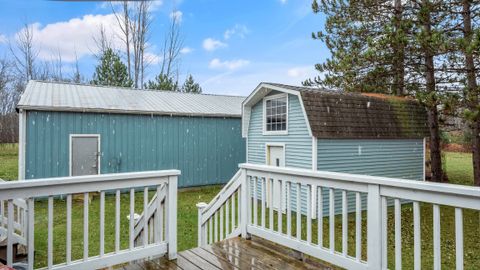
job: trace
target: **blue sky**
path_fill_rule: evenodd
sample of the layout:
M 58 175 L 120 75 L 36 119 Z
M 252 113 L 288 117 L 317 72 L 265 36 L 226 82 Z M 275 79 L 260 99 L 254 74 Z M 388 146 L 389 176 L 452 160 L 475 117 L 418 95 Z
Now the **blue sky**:
M 147 71 L 147 77 L 152 79 L 158 72 L 160 66 L 156 63 L 161 50 L 160 46 L 172 12 L 175 8 L 181 18 L 181 28 L 184 38 L 184 48 L 180 63 L 181 81 L 186 74 L 191 73 L 202 86 L 205 93 L 215 93 L 241 95 L 248 95 L 260 81 L 270 81 L 298 85 L 302 80 L 316 74 L 313 65 L 322 61 L 330 55 L 324 44 L 311 38 L 311 32 L 321 30 L 324 22 L 324 16 L 312 13 L 309 0 L 268 0 L 256 1 L 184 0 L 180 1 L 164 0 L 154 2 L 153 20 L 148 52 L 152 62 Z M 46 61 L 53 59 L 53 55 L 61 54 L 65 72 L 72 69 L 75 51 L 79 57 L 82 72 L 86 79 L 91 78 L 95 65 L 93 36 L 98 33 L 97 25 L 102 24 L 109 29 L 115 29 L 114 19 L 109 5 L 96 2 L 74 2 L 29 0 L 19 1 L 10 1 L 0 0 L 0 56 L 8 55 L 8 40 L 12 40 L 25 23 L 33 24 L 34 34 L 39 53 L 39 59 Z M 117 49 L 122 50 L 120 42 Z

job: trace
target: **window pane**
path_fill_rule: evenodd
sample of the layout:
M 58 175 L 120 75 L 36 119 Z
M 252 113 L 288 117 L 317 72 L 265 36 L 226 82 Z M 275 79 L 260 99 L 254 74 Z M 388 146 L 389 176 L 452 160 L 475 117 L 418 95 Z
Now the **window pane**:
M 285 97 L 281 98 L 271 99 L 266 101 L 266 109 L 265 113 L 266 121 L 265 120 L 266 125 L 265 130 L 270 131 L 282 131 L 286 130 L 287 113 L 286 98 Z

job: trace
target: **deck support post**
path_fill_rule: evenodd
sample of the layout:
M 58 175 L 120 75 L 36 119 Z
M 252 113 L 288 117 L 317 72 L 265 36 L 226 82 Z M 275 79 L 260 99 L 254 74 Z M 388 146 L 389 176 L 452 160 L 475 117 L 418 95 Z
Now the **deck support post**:
M 250 239 L 250 236 L 247 231 L 248 219 L 249 211 L 249 202 L 248 204 L 249 198 L 248 178 L 247 174 L 246 169 L 241 169 L 242 171 L 242 175 L 240 176 L 242 180 L 241 188 L 240 203 L 241 207 L 239 208 L 241 209 L 240 214 L 240 220 L 241 234 L 242 238 L 249 239 Z
M 381 269 L 382 265 L 382 247 L 382 238 L 382 230 L 381 226 L 383 217 L 382 216 L 381 205 L 380 186 L 377 184 L 369 184 L 368 187 L 367 210 L 367 247 L 368 245 L 367 255 L 368 269 Z
M 204 210 L 207 206 L 207 204 L 203 202 L 199 202 L 201 203 L 197 203 L 196 206 L 198 210 L 198 230 L 197 228 L 198 234 L 198 247 L 201 247 L 206 245 L 207 244 L 206 237 L 206 223 L 204 226 L 202 223 L 202 214 Z
M 167 216 L 167 228 L 166 228 L 168 248 L 168 259 L 172 260 L 177 258 L 177 188 L 178 176 L 169 176 L 168 183 L 168 188 L 166 202 L 167 208 L 166 206 Z

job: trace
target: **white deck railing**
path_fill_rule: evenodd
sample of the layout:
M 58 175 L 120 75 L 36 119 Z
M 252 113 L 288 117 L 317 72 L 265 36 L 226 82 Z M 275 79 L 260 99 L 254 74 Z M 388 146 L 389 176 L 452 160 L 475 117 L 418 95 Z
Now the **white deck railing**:
M 45 219 L 47 223 L 47 235 L 40 235 L 46 239 L 46 263 L 40 266 L 49 269 L 94 269 L 106 267 L 152 256 L 158 256 L 167 254 L 170 259 L 176 258 L 177 237 L 176 230 L 177 195 L 177 178 L 180 173 L 177 169 L 164 171 L 156 171 L 69 177 L 32 180 L 0 183 L 0 197 L 7 207 L 2 213 L 6 216 L 7 265 L 12 266 L 14 257 L 13 248 L 15 239 L 14 210 L 14 201 L 20 198 L 26 199 L 27 216 L 26 221 L 27 227 L 26 244 L 28 252 L 28 269 L 36 269 L 34 238 L 40 236 L 36 234 L 35 219 Z M 83 242 L 83 258 L 75 260 L 72 255 L 72 208 L 78 209 L 77 204 L 72 202 L 73 196 L 82 198 L 83 225 L 81 229 L 75 227 L 76 234 L 81 231 Z M 143 193 L 143 211 L 150 217 L 155 216 L 155 222 L 142 222 L 142 238 L 141 243 L 135 243 L 136 236 L 135 231 L 135 193 Z M 56 233 L 53 227 L 60 222 L 66 224 L 63 233 L 65 250 L 61 250 L 61 256 L 54 257 L 59 250 L 53 246 Z M 91 193 L 99 193 L 98 223 L 94 221 L 89 221 L 90 197 Z M 121 197 L 128 197 L 128 231 L 122 231 L 122 222 L 125 216 L 121 216 Z M 92 231 L 98 232 L 98 252 L 89 250 L 92 246 L 89 242 L 92 222 L 99 226 Z M 114 236 L 111 240 L 106 238 L 106 221 L 114 224 Z M 150 191 L 158 193 L 165 192 L 162 200 L 155 200 L 155 207 L 150 202 Z M 46 216 L 36 216 L 35 203 L 46 205 Z M 54 209 L 60 204 L 65 212 L 59 216 L 54 215 Z M 113 206 L 109 207 L 108 211 L 112 212 L 114 207 L 114 214 L 106 215 L 106 196 Z M 115 247 L 110 251 L 106 252 L 106 240 Z M 120 237 L 127 234 L 129 238 Z M 59 263 L 58 257 L 63 258 Z M 66 220 L 59 220 L 60 217 Z
M 480 210 L 480 188 L 456 185 L 338 173 L 316 171 L 248 164 L 242 164 L 237 175 L 208 206 L 199 204 L 199 246 L 214 242 L 228 236 L 223 234 L 224 227 L 228 232 L 229 224 L 238 224 L 236 232 L 242 232 L 242 236 L 254 235 L 282 245 L 347 269 L 387 269 L 387 231 L 388 207 L 393 207 L 394 231 L 394 262 L 389 264 L 400 270 L 402 266 L 402 205 L 413 208 L 413 241 L 414 245 L 413 268 L 420 269 L 422 260 L 421 207 L 428 207 L 431 203 L 433 210 L 433 256 L 423 251 L 424 256 L 432 256 L 434 269 L 440 269 L 442 252 L 440 226 L 441 228 L 440 206 L 450 206 L 455 208 L 455 264 L 457 269 L 464 269 L 463 209 Z M 241 218 L 238 223 L 230 222 L 228 218 L 224 219 L 223 210 L 228 217 L 228 204 L 235 192 L 239 194 L 239 208 L 236 215 Z M 349 218 L 355 220 L 353 232 L 349 231 Z M 366 237 L 366 251 L 362 241 L 362 237 Z M 312 217 L 312 210 L 317 213 L 316 221 Z M 341 233 L 336 232 L 336 227 L 341 227 Z M 341 221 L 336 223 L 336 215 Z M 366 227 L 366 235 L 361 229 Z M 212 232 L 215 236 L 212 240 Z

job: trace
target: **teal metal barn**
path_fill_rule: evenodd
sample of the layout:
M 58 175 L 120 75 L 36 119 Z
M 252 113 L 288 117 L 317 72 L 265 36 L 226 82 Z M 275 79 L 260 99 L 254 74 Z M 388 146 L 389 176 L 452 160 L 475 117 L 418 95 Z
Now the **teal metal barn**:
M 178 184 L 184 187 L 226 183 L 237 170 L 238 164 L 245 161 L 245 141 L 241 135 L 241 104 L 244 97 L 179 93 L 164 91 L 151 91 L 59 83 L 30 81 L 17 107 L 20 115 L 19 178 L 24 179 L 103 173 L 127 172 L 168 169 L 178 169 L 183 172 Z

